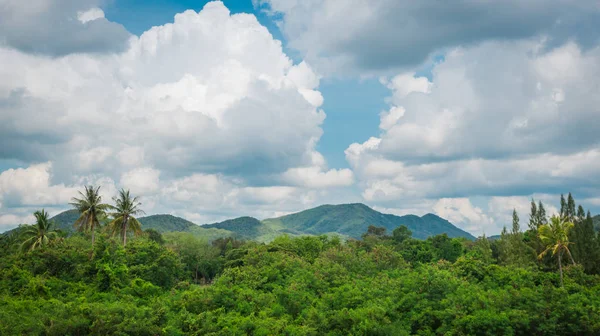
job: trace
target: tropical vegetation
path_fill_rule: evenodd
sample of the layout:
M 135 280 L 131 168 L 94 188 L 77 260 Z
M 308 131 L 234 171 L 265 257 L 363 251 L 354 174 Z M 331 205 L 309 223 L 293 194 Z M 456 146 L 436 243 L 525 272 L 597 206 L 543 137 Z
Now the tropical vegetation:
M 600 334 L 600 269 L 599 242 L 591 215 L 576 207 L 571 195 L 565 200 L 560 213 L 548 219 L 543 203 L 533 201 L 526 231 L 522 231 L 518 214 L 514 212 L 512 225 L 499 239 L 454 237 L 442 233 L 417 240 L 408 226 L 400 225 L 392 230 L 372 224 L 356 239 L 329 235 L 279 236 L 267 243 L 228 237 L 206 239 L 192 232 L 161 232 L 155 228 L 145 230 L 141 220 L 133 220 L 140 212 L 140 201 L 122 189 L 112 205 L 102 206 L 98 188 L 90 187 L 83 194 L 87 206 L 76 206 L 82 215 L 76 219 L 83 230 L 75 232 L 55 231 L 45 211 L 37 212 L 34 226 L 22 226 L 0 237 L 0 335 L 596 335 Z M 90 217 L 94 210 L 97 220 L 92 227 Z M 230 222 L 229 227 L 239 227 L 240 222 Z M 87 199 L 89 189 L 95 197 Z

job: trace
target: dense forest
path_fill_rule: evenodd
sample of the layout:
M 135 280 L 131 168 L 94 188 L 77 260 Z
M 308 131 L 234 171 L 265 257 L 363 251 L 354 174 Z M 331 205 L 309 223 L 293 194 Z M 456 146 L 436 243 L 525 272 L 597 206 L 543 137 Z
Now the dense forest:
M 155 229 L 145 229 L 136 218 L 141 213 L 140 202 L 123 189 L 111 205 L 103 203 L 96 187 L 86 187 L 79 197 L 73 199 L 75 234 L 54 229 L 46 211 L 35 212 L 36 224 L 22 226 L 0 237 L 0 335 L 388 335 L 600 335 L 600 247 L 592 216 L 574 202 L 573 196 L 561 197 L 561 212 L 549 218 L 543 204 L 532 200 L 529 217 L 524 225 L 514 211 L 512 225 L 504 230 L 498 239 L 449 238 L 445 233 L 421 240 L 413 238 L 410 229 L 402 225 L 390 231 L 373 225 L 357 240 L 328 236 L 278 237 L 268 243 L 240 240 L 230 237 L 209 241 L 187 232 L 160 232 Z

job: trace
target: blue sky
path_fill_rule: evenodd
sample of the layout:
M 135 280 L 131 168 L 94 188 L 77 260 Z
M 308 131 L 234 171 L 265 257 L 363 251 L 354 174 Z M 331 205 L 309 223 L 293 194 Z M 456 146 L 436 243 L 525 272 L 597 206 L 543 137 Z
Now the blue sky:
M 145 199 L 146 213 L 172 213 L 200 224 L 245 215 L 267 218 L 327 203 L 362 202 L 383 212 L 398 214 L 436 213 L 473 234 L 496 234 L 509 222 L 513 208 L 525 219 L 532 197 L 547 204 L 550 213 L 556 210 L 560 193 L 574 192 L 576 201 L 594 213 L 600 213 L 599 179 L 600 159 L 600 94 L 596 89 L 600 83 L 600 10 L 593 0 L 582 0 L 577 7 L 564 4 L 510 0 L 502 2 L 377 1 L 359 0 L 353 2 L 276 0 L 207 2 L 198 1 L 78 0 L 42 0 L 38 11 L 18 2 L 0 9 L 0 61 L 0 74 L 0 231 L 30 220 L 32 211 L 44 206 L 53 214 L 66 209 L 69 200 L 83 184 L 100 184 L 106 199 L 125 187 Z

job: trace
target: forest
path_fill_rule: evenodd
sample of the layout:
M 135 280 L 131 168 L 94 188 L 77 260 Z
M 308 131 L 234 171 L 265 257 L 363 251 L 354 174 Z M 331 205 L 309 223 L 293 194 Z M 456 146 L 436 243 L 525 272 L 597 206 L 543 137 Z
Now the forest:
M 373 225 L 358 239 L 343 240 L 333 236 L 280 236 L 265 244 L 228 237 L 210 241 L 186 232 L 161 232 L 143 227 L 135 217 L 142 213 L 140 201 L 122 189 L 111 205 L 103 202 L 97 187 L 87 187 L 71 203 L 80 215 L 73 224 L 78 230 L 74 235 L 55 230 L 45 210 L 35 212 L 36 223 L 22 226 L 0 237 L 0 335 L 600 335 L 600 245 L 591 214 L 576 204 L 571 194 L 560 199 L 560 213 L 548 217 L 543 203 L 532 200 L 528 219 L 521 220 L 515 210 L 512 224 L 497 238 L 480 237 L 475 240 L 437 235 L 423 240 L 413 238 L 410 230 L 402 225 L 391 231 Z

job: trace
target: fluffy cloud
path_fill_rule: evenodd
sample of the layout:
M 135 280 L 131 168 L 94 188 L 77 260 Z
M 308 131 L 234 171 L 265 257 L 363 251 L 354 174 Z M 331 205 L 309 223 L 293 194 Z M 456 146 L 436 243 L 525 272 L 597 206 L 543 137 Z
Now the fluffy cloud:
M 529 197 L 535 193 L 555 195 L 572 190 L 581 199 L 594 197 L 600 188 L 600 184 L 595 177 L 600 166 L 600 150 L 597 135 L 600 128 L 600 94 L 597 89 L 600 72 L 600 48 L 582 49 L 572 41 L 549 51 L 543 42 L 542 41 L 492 42 L 469 48 L 456 48 L 447 54 L 444 61 L 434 66 L 431 79 L 404 74 L 383 81 L 392 91 L 389 110 L 381 114 L 381 134 L 361 144 L 352 144 L 346 151 L 346 157 L 356 176 L 365 199 L 386 208 L 405 199 L 441 200 L 433 207 L 436 212 L 455 219 L 466 228 L 497 226 L 495 230 L 485 230 L 493 234 L 504 225 L 514 207 L 524 215 L 528 212 Z M 472 207 L 468 198 L 484 196 L 484 207 Z
M 510 40 L 527 38 L 540 35 L 548 36 L 553 45 L 560 44 L 571 38 L 588 45 L 598 42 L 597 32 L 600 24 L 600 8 L 595 0 L 586 0 L 576 2 L 559 0 L 550 2 L 541 0 L 519 1 L 437 1 L 433 0 L 415 1 L 382 0 L 378 1 L 292 0 L 253 0 L 256 6 L 281 17 L 280 26 L 291 47 L 298 49 L 311 61 L 319 60 L 321 66 L 328 69 L 351 71 L 374 71 L 418 65 L 423 62 L 435 52 L 445 48 L 460 45 L 465 46 L 488 40 Z
M 29 1 L 13 0 L 0 0 L 0 46 L 10 47 L 27 52 L 46 54 L 53 56 L 60 56 L 72 53 L 89 52 L 108 52 L 124 50 L 130 35 L 122 25 L 106 20 L 103 11 L 97 7 L 102 1 L 98 0 L 33 0 Z
M 251 14 L 231 14 L 222 2 L 210 2 L 200 12 L 188 11 L 175 16 L 174 23 L 152 28 L 138 37 L 131 37 L 123 52 L 97 54 L 77 53 L 51 58 L 5 46 L 0 48 L 0 63 L 7 65 L 0 68 L 0 141 L 5 145 L 0 150 L 0 159 L 17 160 L 36 170 L 36 163 L 50 161 L 44 169 L 53 179 L 39 194 L 58 186 L 68 186 L 69 198 L 76 194 L 71 186 L 92 183 L 101 184 L 106 199 L 115 195 L 117 188 L 126 187 L 143 198 L 146 211 L 191 214 L 206 221 L 220 219 L 236 214 L 269 216 L 278 211 L 296 211 L 326 195 L 325 188 L 346 186 L 352 183 L 352 171 L 328 169 L 324 158 L 314 149 L 322 133 L 321 126 L 326 114 L 320 109 L 324 99 L 318 90 L 320 77 L 305 61 L 295 65 L 283 52 L 281 44 Z M 96 10 L 94 2 L 70 8 L 80 12 L 78 24 L 90 25 L 106 20 L 100 10 Z M 23 207 L 24 199 L 12 195 L 23 191 L 0 191 L 4 198 L 1 211 L 16 213 L 18 207 Z M 32 207 L 43 204 L 40 195 L 37 200 L 26 204 Z
M 28 206 L 32 205 L 47 206 L 52 206 L 67 203 L 74 194 L 74 188 L 61 184 L 52 184 L 51 180 L 52 164 L 49 162 L 47 163 L 33 165 L 27 168 L 9 169 L 0 173 L 0 198 L 2 202 L 0 205 L 4 208 L 15 206 Z
M 485 234 L 487 230 L 491 230 L 495 231 L 494 219 L 488 217 L 481 208 L 474 206 L 468 198 L 442 198 L 435 204 L 433 208 L 436 214 L 454 223 L 466 223 L 468 225 L 461 227 L 469 232 L 479 235 Z

